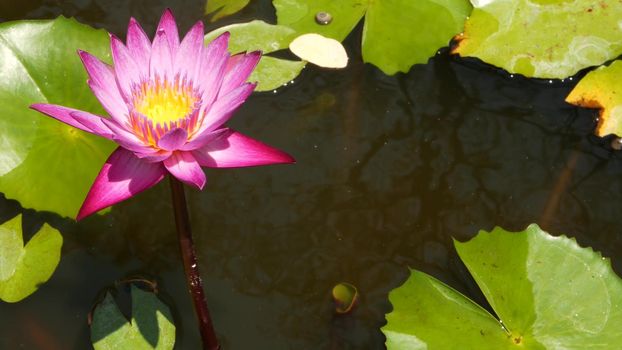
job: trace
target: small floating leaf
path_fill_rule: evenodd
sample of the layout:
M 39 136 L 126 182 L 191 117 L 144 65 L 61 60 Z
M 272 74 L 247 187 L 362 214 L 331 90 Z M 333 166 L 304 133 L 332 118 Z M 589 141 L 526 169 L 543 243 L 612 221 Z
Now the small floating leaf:
M 292 39 L 296 36 L 296 32 L 287 26 L 275 25 L 269 24 L 259 20 L 255 20 L 250 22 L 230 25 L 219 28 L 205 35 L 205 42 L 207 43 L 214 39 L 219 35 L 227 31 L 231 34 L 229 50 L 234 53 L 259 50 L 263 52 L 264 56 L 261 58 L 260 62 L 250 77 L 248 81 L 259 82 L 256 91 L 266 91 L 273 90 L 288 83 L 297 77 L 306 64 L 304 61 L 294 61 L 267 56 L 265 54 L 271 53 L 277 51 L 287 48 Z
M 602 136 L 613 134 L 618 136 L 622 136 L 622 61 L 615 61 L 607 67 L 600 67 L 584 76 L 566 98 L 567 102 L 583 107 L 600 109 L 600 117 L 596 132 L 597 135 Z
M 622 281 L 613 271 L 609 262 L 591 249 L 579 247 L 573 239 L 551 236 L 534 224 L 522 232 L 512 233 L 496 227 L 491 233 L 483 231 L 467 243 L 455 242 L 457 251 L 500 320 L 461 294 L 426 274 L 414 270 L 404 285 L 392 291 L 389 296 L 395 310 L 387 315 L 387 325 L 382 329 L 386 336 L 388 349 L 472 349 L 485 350 L 508 349 L 590 349 L 596 347 L 612 350 L 622 343 L 622 332 L 618 329 L 622 318 Z
M 617 1 L 567 0 L 479 0 L 473 2 L 475 8 L 466 23 L 464 34 L 456 38 L 460 41 L 454 52 L 464 56 L 476 57 L 490 64 L 503 68 L 511 73 L 518 73 L 529 77 L 550 78 L 564 78 L 575 74 L 583 68 L 599 65 L 622 54 L 622 28 L 619 21 L 622 16 L 622 2 Z
M 164 350 L 173 349 L 175 341 L 175 326 L 172 322 L 172 316 L 168 307 L 158 299 L 154 293 L 144 291 L 132 284 L 131 288 L 132 310 L 132 319 L 129 323 L 117 306 L 111 295 L 107 293 L 104 299 L 94 310 L 91 328 L 91 339 L 95 350 L 138 349 L 151 349 Z
M 348 61 L 348 57 L 344 47 L 339 41 L 331 38 L 327 38 L 315 33 L 311 33 L 301 35 L 292 41 L 289 46 L 290 50 L 297 56 L 304 60 L 325 68 L 343 68 L 347 66 Z
M 209 22 L 214 22 L 221 18 L 231 15 L 241 10 L 249 4 L 251 0 L 207 0 L 205 11 L 205 15 L 212 15 Z
M 21 214 L 1 225 L 0 225 L 0 299 L 9 302 L 16 302 L 21 300 L 33 293 L 50 278 L 58 265 L 60 258 L 63 239 L 59 232 L 45 223 L 24 247 L 21 223 Z
M 353 307 L 356 303 L 358 299 L 358 292 L 357 288 L 353 285 L 346 282 L 342 282 L 334 286 L 332 293 L 336 308 L 336 313 L 346 313 L 350 312 Z

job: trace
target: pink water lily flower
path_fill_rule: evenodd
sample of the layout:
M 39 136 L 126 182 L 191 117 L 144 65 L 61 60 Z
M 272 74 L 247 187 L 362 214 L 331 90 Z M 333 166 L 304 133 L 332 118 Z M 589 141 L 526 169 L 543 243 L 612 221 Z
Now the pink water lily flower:
M 109 66 L 87 52 L 78 51 L 89 76 L 88 84 L 111 118 L 62 106 L 49 104 L 33 104 L 32 108 L 79 129 L 110 139 L 119 145 L 105 163 L 90 190 L 77 216 L 79 220 L 97 211 L 126 199 L 157 184 L 168 173 L 187 184 L 202 189 L 207 181 L 202 167 L 240 167 L 293 162 L 293 158 L 287 154 L 246 136 L 223 125 L 254 90 L 255 84 L 246 82 L 261 57 L 260 52 L 243 53 L 231 56 L 227 50 L 229 33 L 223 34 L 204 47 L 204 27 L 200 21 L 194 25 L 180 43 L 176 23 L 170 10 L 165 10 L 152 43 L 139 24 L 132 18 L 129 23 L 126 45 L 114 35 L 110 35 L 113 66 Z

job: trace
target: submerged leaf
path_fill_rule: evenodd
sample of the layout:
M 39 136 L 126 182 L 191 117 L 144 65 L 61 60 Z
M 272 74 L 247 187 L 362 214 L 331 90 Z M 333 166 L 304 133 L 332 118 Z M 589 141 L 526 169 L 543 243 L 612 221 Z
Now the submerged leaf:
M 596 132 L 600 136 L 605 136 L 611 134 L 622 136 L 622 61 L 616 61 L 607 67 L 600 67 L 584 76 L 566 98 L 567 102 L 583 107 L 600 109 L 600 117 Z
M 205 42 L 208 43 L 224 32 L 228 32 L 231 34 L 229 50 L 233 53 L 248 52 L 259 50 L 264 54 L 255 70 L 254 70 L 248 81 L 259 82 L 256 91 L 264 91 L 273 90 L 288 83 L 297 77 L 306 64 L 306 61 L 294 61 L 267 56 L 264 55 L 281 50 L 286 49 L 291 41 L 296 35 L 295 31 L 287 26 L 275 25 L 269 24 L 259 20 L 255 20 L 250 22 L 230 25 L 219 28 L 205 35 Z
M 589 349 L 593 348 L 612 349 L 622 342 L 622 333 L 618 330 L 622 317 L 622 281 L 613 271 L 609 262 L 590 249 L 579 247 L 573 239 L 550 236 L 536 225 L 531 225 L 524 232 L 512 233 L 496 227 L 491 233 L 482 231 L 468 243 L 455 243 L 457 251 L 500 320 L 498 320 L 466 297 L 431 277 L 415 270 L 406 283 L 389 294 L 395 310 L 387 316 L 388 324 L 383 328 L 389 349 L 521 349 Z
M 100 168 L 115 146 L 112 142 L 76 129 L 29 109 L 30 104 L 39 102 L 59 104 L 100 114 L 104 112 L 86 83 L 87 75 L 76 52 L 80 48 L 108 61 L 110 59 L 108 33 L 78 23 L 74 20 L 61 17 L 54 20 L 5 22 L 0 25 L 0 118 L 0 190 L 8 198 L 18 200 L 23 207 L 44 211 L 52 211 L 64 216 L 75 215 Z
M 58 265 L 60 258 L 63 239 L 59 232 L 45 223 L 24 247 L 21 223 L 21 215 L 18 216 L 0 225 L 0 299 L 9 302 L 16 302 L 21 300 L 33 293 L 50 278 Z
M 241 10 L 249 4 L 251 0 L 207 0 L 205 11 L 205 15 L 212 15 L 209 21 L 213 22 L 219 19 L 233 14 Z
M 464 35 L 457 37 L 460 42 L 454 52 L 464 56 L 476 57 L 488 63 L 505 69 L 511 73 L 518 73 L 529 77 L 550 78 L 563 78 L 573 75 L 583 68 L 599 65 L 622 54 L 622 28 L 619 23 L 622 13 L 622 2 L 617 1 L 567 0 L 480 0 L 474 2 L 475 8 L 465 25 Z
M 168 307 L 158 299 L 154 293 L 144 291 L 132 285 L 131 289 L 132 305 L 132 320 L 128 322 L 117 306 L 111 295 L 107 293 L 104 299 L 94 310 L 91 328 L 91 339 L 95 350 L 132 349 L 155 349 L 162 350 L 173 349 L 175 341 L 175 326 L 172 322 L 172 316 Z
M 425 62 L 436 53 L 439 48 L 447 45 L 453 36 L 461 31 L 465 20 L 471 10 L 468 0 L 421 0 L 417 1 L 407 0 L 345 0 L 341 1 L 321 0 L 316 1 L 300 0 L 274 0 L 273 3 L 277 11 L 277 23 L 291 27 L 300 34 L 315 33 L 342 41 L 365 15 L 365 21 L 362 40 L 363 61 L 375 64 L 387 74 L 394 74 L 399 71 L 407 72 L 412 65 Z M 315 19 L 321 13 L 328 13 L 332 19 L 328 25 Z

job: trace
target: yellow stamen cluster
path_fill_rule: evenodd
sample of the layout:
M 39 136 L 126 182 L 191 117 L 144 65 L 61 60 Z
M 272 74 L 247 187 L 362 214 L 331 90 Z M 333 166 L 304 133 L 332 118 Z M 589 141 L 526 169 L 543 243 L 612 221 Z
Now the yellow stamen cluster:
M 172 84 L 166 81 L 157 81 L 151 82 L 143 83 L 140 88 L 134 91 L 133 97 L 134 107 L 135 111 L 143 115 L 155 124 L 166 125 L 185 117 L 193 110 L 198 99 L 191 87 L 184 84 Z

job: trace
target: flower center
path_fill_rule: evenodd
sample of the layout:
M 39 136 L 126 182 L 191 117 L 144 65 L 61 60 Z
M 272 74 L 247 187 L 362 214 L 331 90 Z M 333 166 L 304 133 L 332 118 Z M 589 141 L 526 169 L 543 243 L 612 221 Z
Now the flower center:
M 191 86 L 187 84 L 172 84 L 165 80 L 163 82 L 156 80 L 143 83 L 139 88 L 134 90 L 133 95 L 133 102 L 134 110 L 144 116 L 154 124 L 167 125 L 180 119 L 184 118 L 194 111 L 196 105 L 199 99 L 196 95 Z

